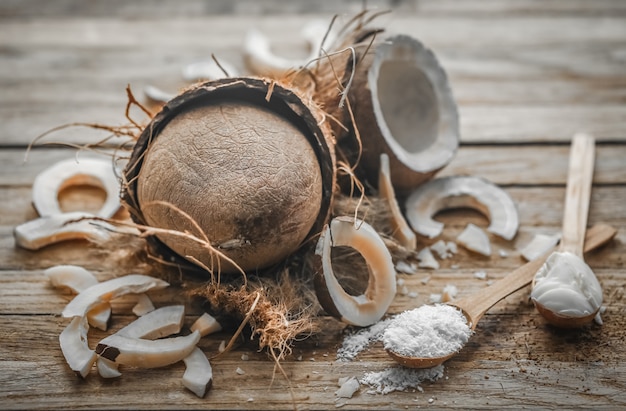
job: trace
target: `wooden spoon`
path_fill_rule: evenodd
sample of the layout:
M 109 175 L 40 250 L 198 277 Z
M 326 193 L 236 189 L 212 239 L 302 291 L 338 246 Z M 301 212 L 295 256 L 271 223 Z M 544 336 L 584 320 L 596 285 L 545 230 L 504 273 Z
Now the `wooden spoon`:
M 449 304 L 460 309 L 466 317 L 471 329 L 475 330 L 477 324 L 488 310 L 501 300 L 531 283 L 537 271 L 543 264 L 550 254 L 549 252 L 542 256 L 525 264 L 489 286 L 472 295 L 460 299 Z M 588 230 L 584 239 L 584 252 L 588 252 L 601 246 L 613 238 L 618 230 L 605 224 L 598 224 Z M 456 354 L 457 351 L 441 357 L 423 358 L 404 356 L 387 349 L 388 354 L 397 362 L 407 367 L 414 368 L 429 368 L 441 364 Z
M 583 245 L 588 215 L 592 184 L 595 153 L 595 142 L 593 137 L 585 134 L 578 134 L 573 137 L 570 152 L 569 166 L 562 229 L 562 237 L 558 250 L 554 252 L 556 258 L 556 253 L 571 253 L 584 264 Z M 575 328 L 591 322 L 596 315 L 599 307 L 592 313 L 582 316 L 566 316 L 552 310 L 533 298 L 533 303 L 546 320 L 553 325 L 566 328 Z M 565 265 L 561 269 L 571 270 L 571 266 Z M 589 274 L 594 275 L 588 267 Z M 533 279 L 533 288 L 536 283 Z

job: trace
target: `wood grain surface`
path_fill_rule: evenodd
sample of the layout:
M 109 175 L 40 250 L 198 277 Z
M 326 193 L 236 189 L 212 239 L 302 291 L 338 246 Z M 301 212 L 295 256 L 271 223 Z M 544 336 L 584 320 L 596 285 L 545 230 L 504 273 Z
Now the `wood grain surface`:
M 72 127 L 44 137 L 26 156 L 29 143 L 48 129 L 70 122 L 124 125 L 125 87 L 129 84 L 139 98 L 148 83 L 173 92 L 186 86 L 180 71 L 186 64 L 216 56 L 246 70 L 242 56 L 243 38 L 250 27 L 261 29 L 270 39 L 278 54 L 302 56 L 304 43 L 298 34 L 301 26 L 315 18 L 329 21 L 336 12 L 344 19 L 361 9 L 362 1 L 321 2 L 318 7 L 304 1 L 98 1 L 93 2 L 24 0 L 0 2 L 0 409 L 408 409 L 423 408 L 452 409 L 626 409 L 626 69 L 626 3 L 618 0 L 587 1 L 579 0 L 454 1 L 414 0 L 368 2 L 368 6 L 392 10 L 375 21 L 392 33 L 407 33 L 421 40 L 436 53 L 448 74 L 461 116 L 462 144 L 455 158 L 439 175 L 477 175 L 500 185 L 515 201 L 520 217 L 520 233 L 508 242 L 491 236 L 493 256 L 482 258 L 461 248 L 437 270 L 421 270 L 415 275 L 399 274 L 411 294 L 399 292 L 388 313 L 393 314 L 426 303 L 448 283 L 458 286 L 460 298 L 486 286 L 488 281 L 501 278 L 524 262 L 518 250 L 536 234 L 557 234 L 561 228 L 570 139 L 577 132 L 588 132 L 596 137 L 596 157 L 588 224 L 607 223 L 619 229 L 614 241 L 585 257 L 604 287 L 604 325 L 593 324 L 580 330 L 560 330 L 547 325 L 528 300 L 529 288 L 505 299 L 485 315 L 467 346 L 444 365 L 444 379 L 422 383 L 422 390 L 373 395 L 364 384 L 351 399 L 337 399 L 338 379 L 395 366 L 378 342 L 350 362 L 335 359 L 345 335 L 355 330 L 324 314 L 316 319 L 323 331 L 296 343 L 282 364 L 287 379 L 275 370 L 273 361 L 251 341 L 242 342 L 234 350 L 213 361 L 214 386 L 203 400 L 182 387 L 183 362 L 157 369 L 123 369 L 121 379 L 102 380 L 94 369 L 86 379 L 78 378 L 65 363 L 57 339 L 67 322 L 60 314 L 72 295 L 51 288 L 42 271 L 57 264 L 76 264 L 92 270 L 100 280 L 148 269 L 129 258 L 126 247 L 103 247 L 78 241 L 54 245 L 35 252 L 15 247 L 13 227 L 37 217 L 31 204 L 33 180 L 42 170 L 60 160 L 77 156 L 77 150 L 56 143 L 92 143 L 108 135 L 88 128 Z M 447 224 L 441 238 L 452 242 L 470 221 L 484 228 L 489 221 L 475 211 L 458 210 L 441 213 L 437 218 Z M 203 310 L 175 286 L 149 294 L 156 306 L 187 303 L 187 327 Z M 98 190 L 65 191 L 61 199 L 66 209 L 95 207 L 104 199 Z M 113 301 L 113 332 L 133 319 L 134 296 Z M 210 358 L 233 333 L 225 331 L 202 339 L 199 345 Z M 92 347 L 110 331 L 90 330 L 89 341 Z M 418 248 L 435 241 L 418 238 Z M 487 274 L 486 281 L 474 277 L 479 270 Z

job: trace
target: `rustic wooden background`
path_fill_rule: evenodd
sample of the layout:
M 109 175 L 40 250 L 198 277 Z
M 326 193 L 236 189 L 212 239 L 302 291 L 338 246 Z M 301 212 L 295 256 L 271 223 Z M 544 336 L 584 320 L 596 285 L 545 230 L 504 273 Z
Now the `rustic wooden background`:
M 475 271 L 486 270 L 489 279 L 498 279 L 523 263 L 517 248 L 537 233 L 554 233 L 560 229 L 570 137 L 581 130 L 596 135 L 598 145 L 589 223 L 607 222 L 619 229 L 616 240 L 587 259 L 603 284 L 606 309 L 604 326 L 593 325 L 577 331 L 563 331 L 547 326 L 528 301 L 528 288 L 504 300 L 485 317 L 464 351 L 445 364 L 445 379 L 423 385 L 424 391 L 371 395 L 364 386 L 352 399 L 337 402 L 334 394 L 339 376 L 357 376 L 394 365 L 377 344 L 350 363 L 334 361 L 346 327 L 332 318 L 323 318 L 324 332 L 295 345 L 293 353 L 282 363 L 290 382 L 275 374 L 272 362 L 252 345 L 241 347 L 213 362 L 214 388 L 203 400 L 182 388 L 183 363 L 155 370 L 125 370 L 122 378 L 107 382 L 93 373 L 83 381 L 66 367 L 57 340 L 66 322 L 59 315 L 70 296 L 50 288 L 41 272 L 51 266 L 65 263 L 83 265 L 103 280 L 137 269 L 120 261 L 118 254 L 79 242 L 57 245 L 34 253 L 14 247 L 12 228 L 35 217 L 31 202 L 31 187 L 36 174 L 55 162 L 75 155 L 75 149 L 47 144 L 36 145 L 25 163 L 26 145 L 45 130 L 72 121 L 124 124 L 125 87 L 129 83 L 138 95 L 147 83 L 173 90 L 184 85 L 180 78 L 181 67 L 214 54 L 244 69 L 241 53 L 245 32 L 253 26 L 268 34 L 279 53 L 296 56 L 302 53 L 297 30 L 312 18 L 348 17 L 361 9 L 362 1 L 148 1 L 0 1 L 0 409 L 168 408 L 289 409 L 330 408 L 345 404 L 345 408 L 558 408 L 617 409 L 626 407 L 626 303 L 624 299 L 626 218 L 626 2 L 619 0 L 512 0 L 465 1 L 405 0 L 366 3 L 371 8 L 393 10 L 377 21 L 389 31 L 413 35 L 434 50 L 447 72 L 460 109 L 462 144 L 457 156 L 440 175 L 469 174 L 484 177 L 502 186 L 517 203 L 521 220 L 520 234 L 511 243 L 492 238 L 496 252 L 491 258 L 477 258 L 462 250 L 435 271 L 404 277 L 409 290 L 419 293 L 417 298 L 398 295 L 389 312 L 396 313 L 426 302 L 430 293 L 439 292 L 448 282 L 457 285 L 460 297 L 486 286 L 486 281 L 474 278 Z M 448 224 L 442 238 L 453 240 L 468 221 L 485 227 L 488 220 L 473 212 L 450 212 L 438 217 Z M 56 133 L 42 142 L 91 143 L 103 135 L 90 129 L 77 128 Z M 67 209 L 97 202 L 99 192 L 69 192 L 62 199 Z M 130 320 L 131 298 L 115 303 L 114 330 Z M 157 306 L 185 300 L 175 288 L 151 295 Z M 210 355 L 228 335 L 223 333 L 203 339 L 199 345 Z M 190 306 L 188 325 L 198 315 L 198 308 Z M 432 280 L 425 285 L 419 281 L 429 273 Z M 105 334 L 93 331 L 94 343 Z

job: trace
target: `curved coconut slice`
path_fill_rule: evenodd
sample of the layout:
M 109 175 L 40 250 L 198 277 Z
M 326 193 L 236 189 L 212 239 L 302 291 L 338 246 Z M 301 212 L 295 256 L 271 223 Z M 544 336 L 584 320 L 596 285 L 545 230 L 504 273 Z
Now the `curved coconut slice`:
M 146 314 L 125 326 L 116 333 L 119 335 L 130 338 L 154 340 L 179 333 L 183 325 L 185 308 L 183 305 L 173 305 L 159 308 Z
M 491 248 L 488 236 L 477 226 L 469 222 L 464 231 L 457 236 L 457 242 L 469 250 L 486 256 L 491 256 Z
M 177 94 L 165 91 L 155 86 L 151 85 L 144 86 L 144 95 L 149 99 L 157 103 L 166 103 L 170 100 L 174 98 Z
M 199 331 L 202 337 L 222 330 L 222 326 L 214 317 L 209 314 L 205 312 L 190 326 L 191 331 Z
M 347 217 L 336 217 L 324 229 L 318 242 L 315 253 L 321 257 L 322 273 L 317 275 L 316 290 L 320 302 L 326 311 L 338 317 L 343 321 L 358 326 L 368 326 L 380 320 L 386 312 L 396 293 L 396 275 L 390 254 L 379 234 L 367 223 Z M 331 258 L 331 247 L 350 246 L 360 253 L 366 261 L 369 271 L 368 287 L 363 294 L 358 296 L 353 296 L 347 293 L 339 283 L 334 275 Z
M 63 317 L 71 317 L 82 316 L 97 304 L 103 302 L 107 302 L 115 298 L 131 293 L 143 293 L 153 289 L 162 289 L 170 285 L 169 283 L 153 277 L 137 274 L 132 274 L 99 283 L 88 288 L 78 294 L 65 308 L 62 313 Z
M 14 232 L 14 236 L 17 245 L 23 248 L 31 250 L 38 250 L 49 245 L 64 241 L 73 240 L 106 241 L 110 238 L 110 232 L 116 230 L 113 226 L 104 222 L 99 222 L 95 224 L 89 220 L 73 221 L 93 217 L 93 214 L 81 212 L 70 212 L 68 213 L 58 214 L 39 218 L 32 220 L 15 227 Z
M 79 293 L 93 285 L 98 284 L 98 281 L 92 273 L 82 267 L 73 265 L 59 265 L 45 269 L 44 274 L 49 280 L 52 285 L 57 288 L 67 288 L 75 293 Z M 94 306 L 87 314 L 87 318 L 89 325 L 105 331 L 107 330 L 109 321 L 111 316 L 111 308 L 109 302 L 104 302 Z
M 355 122 L 361 137 L 363 157 L 359 165 L 373 182 L 379 167 L 379 153 L 386 153 L 389 157 L 392 183 L 397 192 L 403 195 L 421 184 L 450 162 L 456 153 L 460 138 L 457 107 L 446 74 L 433 52 L 416 39 L 405 35 L 396 35 L 374 45 L 366 56 L 359 56 L 358 67 L 349 94 L 352 101 L 359 102 L 354 108 Z
M 97 359 L 96 364 L 99 375 L 103 378 L 116 378 L 122 375 L 118 368 L 118 364 L 98 355 Z
M 155 307 L 152 302 L 148 295 L 144 294 L 139 294 L 135 306 L 133 306 L 132 311 L 136 316 L 140 317 L 155 310 Z
M 87 337 L 89 326 L 85 317 L 74 317 L 70 323 L 61 333 L 59 337 L 60 346 L 63 354 L 67 362 L 71 369 L 84 378 L 87 376 L 96 360 L 96 353 L 88 347 L 88 342 Z
M 235 77 L 239 76 L 238 70 L 231 64 L 220 59 L 219 64 L 214 60 L 202 61 L 190 64 L 184 67 L 182 71 L 182 77 L 187 81 L 193 82 L 205 80 L 215 80 L 230 77 Z
M 406 248 L 412 250 L 416 249 L 416 236 L 408 224 L 401 211 L 395 196 L 395 191 L 391 179 L 389 165 L 389 156 L 383 152 L 380 156 L 380 168 L 378 184 L 379 193 L 381 197 L 385 198 L 390 208 L 392 217 L 391 222 L 393 231 L 392 235 Z
M 323 41 L 328 29 L 328 24 L 318 20 L 314 20 L 304 26 L 301 32 L 302 37 L 306 40 L 309 46 L 310 52 L 309 56 L 303 59 L 291 59 L 278 56 L 272 52 L 269 39 L 262 33 L 255 29 L 249 30 L 246 36 L 244 46 L 244 56 L 249 67 L 257 75 L 275 78 L 279 78 L 283 76 L 291 70 L 300 68 L 313 59 L 317 58 Z M 330 35 L 325 39 L 328 45 L 332 40 Z
M 117 212 L 121 205 L 119 196 L 120 185 L 113 166 L 110 160 L 90 158 L 80 159 L 70 159 L 59 162 L 40 173 L 35 179 L 33 186 L 33 204 L 40 216 L 45 217 L 63 213 L 58 202 L 59 193 L 65 188 L 75 185 L 88 185 L 103 188 L 107 195 L 106 201 L 96 215 L 103 218 L 110 218 Z
M 475 209 L 486 215 L 491 220 L 487 230 L 507 240 L 511 240 L 517 232 L 519 226 L 517 209 L 513 201 L 506 192 L 496 185 L 481 178 L 469 176 L 450 176 L 429 181 L 413 191 L 406 201 L 406 212 L 409 223 L 416 232 L 432 239 L 442 233 L 444 224 L 434 220 L 433 216 L 443 209 L 466 207 Z
M 205 354 L 200 348 L 196 347 L 188 356 L 183 359 L 186 369 L 182 379 L 185 387 L 201 398 L 203 398 L 211 387 L 213 374 L 211 365 Z
M 190 354 L 194 349 L 200 338 L 199 332 L 194 332 L 186 336 L 160 339 L 155 340 L 141 339 L 123 336 L 118 333 L 109 336 L 100 341 L 96 347 L 96 353 L 106 359 L 118 364 L 144 368 L 156 368 L 166 366 L 182 360 Z

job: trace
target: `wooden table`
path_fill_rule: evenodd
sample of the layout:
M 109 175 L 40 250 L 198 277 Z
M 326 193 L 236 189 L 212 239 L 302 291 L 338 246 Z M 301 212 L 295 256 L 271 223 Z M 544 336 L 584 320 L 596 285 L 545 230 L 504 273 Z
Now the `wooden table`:
M 626 3 L 616 0 L 450 2 L 433 0 L 396 2 L 392 13 L 379 18 L 378 23 L 391 31 L 413 35 L 434 50 L 447 71 L 460 109 L 462 144 L 457 156 L 439 175 L 468 174 L 483 177 L 503 187 L 517 203 L 521 222 L 518 235 L 511 243 L 491 237 L 495 253 L 489 258 L 479 258 L 461 249 L 437 270 L 401 276 L 416 298 L 399 294 L 389 310 L 392 314 L 422 304 L 447 284 L 457 285 L 461 297 L 487 285 L 473 274 L 485 270 L 489 279 L 498 279 L 523 263 L 518 249 L 538 233 L 557 233 L 560 228 L 570 137 L 581 130 L 597 137 L 597 154 L 589 223 L 607 222 L 619 230 L 615 240 L 587 258 L 602 283 L 606 308 L 603 324 L 566 332 L 547 325 L 529 302 L 526 288 L 495 306 L 479 325 L 468 346 L 445 365 L 445 378 L 423 385 L 422 391 L 370 394 L 364 385 L 352 399 L 336 401 L 337 379 L 394 366 L 377 343 L 348 363 L 334 360 L 346 326 L 331 318 L 322 318 L 324 331 L 293 346 L 293 352 L 282 364 L 290 382 L 274 371 L 274 362 L 252 345 L 240 347 L 213 362 L 214 386 L 202 400 L 182 387 L 183 363 L 150 370 L 125 370 L 121 379 L 104 380 L 94 372 L 82 381 L 66 366 L 57 339 L 66 322 L 59 314 L 71 296 L 49 287 L 42 270 L 57 264 L 78 264 L 92 270 L 102 280 L 140 270 L 117 259 L 112 251 L 78 242 L 60 244 L 35 252 L 15 248 L 12 229 L 37 216 L 31 205 L 31 187 L 36 174 L 57 161 L 74 156 L 77 150 L 44 142 L 89 143 L 103 136 L 88 128 L 70 128 L 43 139 L 23 162 L 27 145 L 46 130 L 71 121 L 123 125 L 127 83 L 140 96 L 144 85 L 153 84 L 171 90 L 181 86 L 180 68 L 214 54 L 244 69 L 241 53 L 244 35 L 253 25 L 268 34 L 280 54 L 297 54 L 302 45 L 297 34 L 302 25 L 316 16 L 329 20 L 335 12 L 347 16 L 358 10 L 361 2 L 322 4 L 311 12 L 307 2 L 239 2 L 235 4 L 216 2 L 40 2 L 30 1 L 0 3 L 0 409 L 158 408 L 326 409 L 345 404 L 345 408 L 568 408 L 618 409 L 626 406 L 626 304 L 624 299 L 626 232 Z M 475 212 L 457 211 L 439 216 L 447 224 L 442 239 L 453 240 L 469 221 L 485 228 L 487 220 Z M 132 298 L 115 302 L 113 330 L 131 320 Z M 185 301 L 179 289 L 149 294 L 157 306 Z M 211 356 L 228 333 L 205 337 L 199 346 Z M 66 208 L 88 204 L 79 191 L 63 193 Z M 199 307 L 189 306 L 187 325 L 198 315 Z M 90 341 L 95 342 L 107 333 L 92 331 Z

